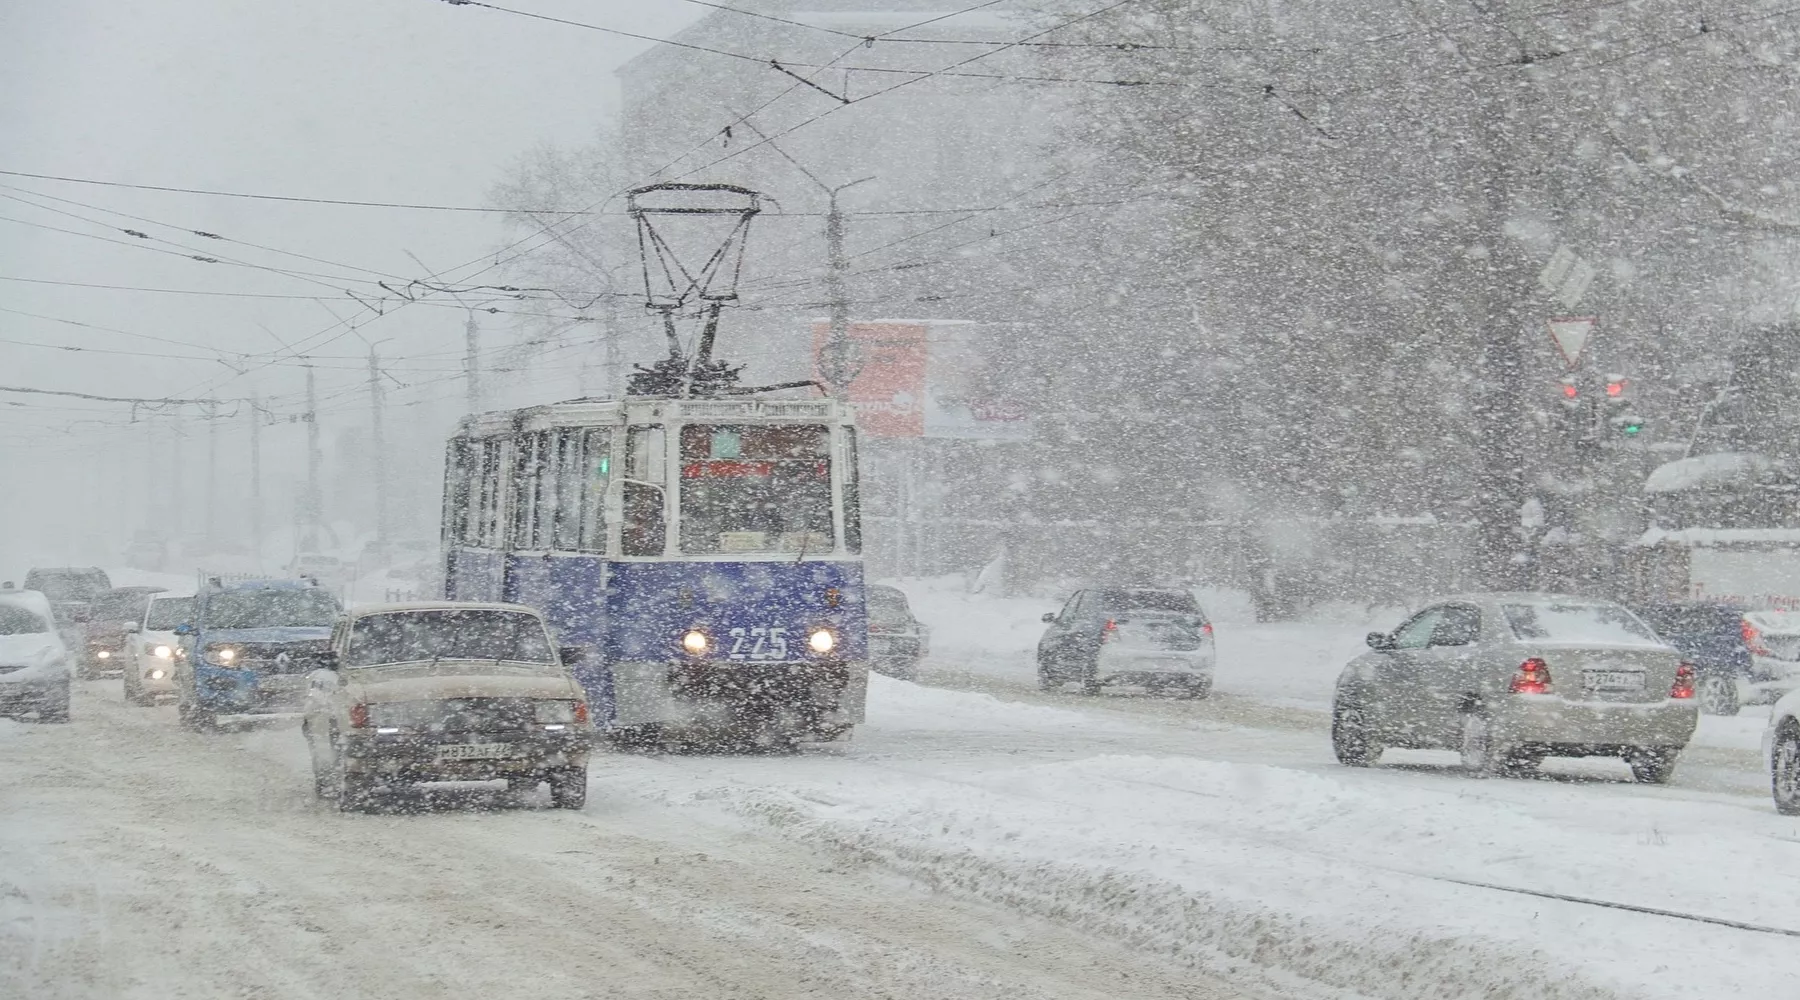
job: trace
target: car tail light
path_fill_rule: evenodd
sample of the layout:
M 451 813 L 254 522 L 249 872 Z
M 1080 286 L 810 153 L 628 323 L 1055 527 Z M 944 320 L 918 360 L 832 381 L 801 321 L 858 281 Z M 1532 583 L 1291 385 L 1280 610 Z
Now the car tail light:
M 1751 622 L 1747 619 L 1743 619 L 1740 626 L 1741 634 L 1745 645 L 1750 653 L 1759 656 L 1768 656 L 1772 655 L 1770 651 L 1761 641 L 1760 630 Z
M 1203 624 L 1200 630 L 1203 636 L 1211 637 L 1214 633 L 1214 626 L 1209 622 Z
M 1118 630 L 1118 624 L 1116 620 L 1109 619 L 1102 628 L 1101 637 L 1101 642 L 1106 642 L 1115 636 Z
M 1692 699 L 1695 695 L 1695 669 L 1691 663 L 1681 662 L 1677 668 L 1674 681 L 1669 694 L 1670 699 Z
M 574 721 L 578 724 L 586 724 L 589 720 L 589 711 L 588 704 L 584 701 L 576 701 L 574 708 Z
M 1523 661 L 1520 665 L 1517 673 L 1512 677 L 1509 688 L 1511 693 L 1526 694 L 1543 694 L 1549 692 L 1551 685 L 1551 676 L 1546 661 L 1540 658 L 1534 657 Z
M 369 710 L 366 704 L 358 703 L 350 706 L 348 714 L 351 726 L 355 728 L 363 728 L 369 725 Z

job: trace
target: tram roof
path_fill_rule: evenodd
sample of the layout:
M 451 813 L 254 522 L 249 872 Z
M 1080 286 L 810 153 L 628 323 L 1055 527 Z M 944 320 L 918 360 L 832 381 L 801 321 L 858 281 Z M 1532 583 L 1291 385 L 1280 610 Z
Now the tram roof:
M 459 425 L 459 435 L 481 437 L 558 427 L 614 425 L 624 423 L 702 420 L 836 421 L 849 419 L 850 409 L 833 399 L 772 399 L 752 397 L 700 398 L 683 399 L 637 397 L 622 399 L 581 399 L 510 410 L 496 411 L 465 417 Z

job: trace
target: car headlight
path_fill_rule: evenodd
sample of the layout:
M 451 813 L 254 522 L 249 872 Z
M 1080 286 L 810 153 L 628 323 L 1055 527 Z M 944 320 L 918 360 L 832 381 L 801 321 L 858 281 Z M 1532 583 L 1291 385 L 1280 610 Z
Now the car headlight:
M 169 645 L 158 645 L 153 648 L 152 653 L 153 656 L 160 659 L 169 659 L 173 656 L 173 651 Z
M 823 654 L 831 652 L 836 644 L 836 638 L 832 631 L 822 628 L 814 631 L 808 637 L 808 646 L 814 653 Z
M 235 667 L 241 659 L 241 651 L 236 647 L 228 645 L 210 645 L 205 648 L 203 657 L 207 663 L 225 667 Z
M 150 679 L 155 680 L 163 680 L 167 675 L 166 671 L 160 668 L 156 668 L 151 670 L 149 674 Z
M 683 636 L 682 643 L 684 650 L 692 655 L 702 655 L 707 651 L 710 644 L 708 637 L 702 632 L 698 630 L 690 630 Z
M 111 658 L 111 651 L 103 649 L 96 652 L 96 657 L 103 660 Z

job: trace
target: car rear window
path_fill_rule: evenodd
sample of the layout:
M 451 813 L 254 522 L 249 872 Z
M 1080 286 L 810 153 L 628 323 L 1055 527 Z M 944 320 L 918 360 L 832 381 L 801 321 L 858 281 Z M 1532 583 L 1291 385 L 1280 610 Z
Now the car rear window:
M 1628 610 L 1618 605 L 1586 602 L 1506 603 L 1502 611 L 1516 638 L 1520 640 L 1605 645 L 1661 646 L 1663 642 L 1648 627 Z
M 1099 605 L 1108 611 L 1128 611 L 1137 610 L 1174 612 L 1199 615 L 1201 610 L 1192 594 L 1178 591 L 1131 590 L 1127 591 L 1104 591 L 1099 593 Z

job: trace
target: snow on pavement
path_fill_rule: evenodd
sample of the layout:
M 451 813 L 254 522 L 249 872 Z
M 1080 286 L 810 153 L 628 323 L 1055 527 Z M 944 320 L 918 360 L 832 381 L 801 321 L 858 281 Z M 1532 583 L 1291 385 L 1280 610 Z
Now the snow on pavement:
M 1787 879 L 1769 877 L 1800 864 L 1800 823 L 1774 815 L 1765 803 L 1693 801 L 1571 783 L 1455 780 L 1421 782 L 1403 770 L 1300 769 L 1168 753 L 1171 741 L 1143 730 L 1160 752 L 1021 761 L 982 743 L 962 755 L 904 751 L 941 733 L 945 708 L 960 698 L 986 713 L 992 699 L 877 678 L 870 694 L 879 714 L 850 747 L 789 759 L 625 759 L 607 786 L 870 857 L 942 891 L 998 903 L 1108 937 L 1164 957 L 1296 995 L 1303 985 L 1379 997 L 1483 996 L 1685 998 L 1782 995 L 1800 971 L 1800 950 L 1791 938 L 1454 884 L 1450 878 L 1800 929 L 1800 899 Z M 1032 707 L 1004 724 L 1079 746 L 1089 713 Z

